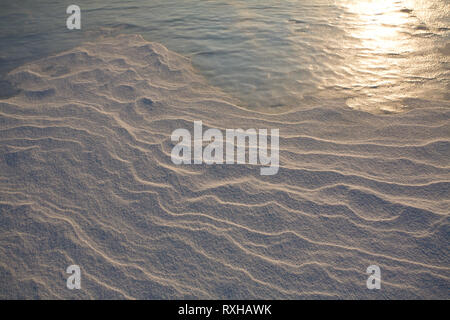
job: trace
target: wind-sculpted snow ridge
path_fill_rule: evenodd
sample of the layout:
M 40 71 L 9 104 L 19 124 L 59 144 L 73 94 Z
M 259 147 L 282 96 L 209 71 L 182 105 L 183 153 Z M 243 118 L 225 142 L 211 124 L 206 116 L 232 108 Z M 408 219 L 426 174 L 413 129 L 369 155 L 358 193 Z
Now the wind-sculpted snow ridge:
M 189 298 L 281 298 L 292 299 L 315 298 L 375 299 L 398 298 L 449 298 L 450 280 L 449 248 L 450 146 L 450 109 L 430 106 L 395 115 L 375 115 L 345 108 L 341 102 L 309 109 L 299 108 L 283 114 L 266 114 L 241 108 L 217 88 L 211 87 L 192 67 L 189 60 L 141 37 L 127 35 L 101 40 L 21 67 L 8 74 L 10 93 L 0 101 L 0 298 L 162 299 Z M 258 165 L 174 165 L 169 157 L 174 144 L 169 137 L 176 128 L 192 129 L 195 120 L 202 120 L 204 128 L 280 128 L 280 167 L 277 175 L 261 177 Z M 65 269 L 73 263 L 81 267 L 81 290 L 67 290 Z M 366 268 L 374 264 L 381 267 L 381 290 L 368 290 Z

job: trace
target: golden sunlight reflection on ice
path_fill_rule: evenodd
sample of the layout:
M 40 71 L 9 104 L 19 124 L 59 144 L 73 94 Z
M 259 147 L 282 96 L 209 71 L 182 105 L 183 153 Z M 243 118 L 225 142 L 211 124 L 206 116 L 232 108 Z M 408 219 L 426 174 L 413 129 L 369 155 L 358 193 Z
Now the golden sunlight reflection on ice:
M 343 86 L 353 88 L 361 94 L 347 99 L 347 105 L 353 108 L 370 111 L 378 109 L 383 112 L 398 112 L 408 108 L 407 104 L 411 99 L 428 98 L 442 99 L 443 84 L 436 81 L 436 73 L 429 70 L 444 70 L 441 65 L 446 58 L 439 55 L 438 43 L 434 40 L 435 32 L 429 24 L 434 18 L 438 18 L 449 8 L 440 6 L 431 1 L 427 3 L 416 0 L 391 1 L 385 0 L 364 0 L 360 1 L 346 1 L 341 4 L 348 13 L 350 18 L 345 23 L 345 27 L 352 40 L 347 41 L 342 44 L 347 53 L 346 58 L 347 68 L 351 69 L 351 77 L 343 79 Z
M 400 111 L 402 107 L 400 102 L 404 94 L 405 85 L 404 78 L 412 73 L 411 66 L 414 62 L 414 55 L 407 55 L 415 51 L 416 42 L 407 31 L 413 23 L 413 19 L 410 14 L 414 9 L 405 5 L 404 1 L 374 0 L 356 1 L 344 4 L 355 20 L 348 32 L 351 36 L 360 41 L 355 44 L 358 54 L 347 57 L 349 63 L 354 69 L 352 82 L 351 86 L 356 87 L 365 95 L 348 99 L 347 103 L 350 107 L 368 110 L 381 107 L 381 111 L 390 112 Z

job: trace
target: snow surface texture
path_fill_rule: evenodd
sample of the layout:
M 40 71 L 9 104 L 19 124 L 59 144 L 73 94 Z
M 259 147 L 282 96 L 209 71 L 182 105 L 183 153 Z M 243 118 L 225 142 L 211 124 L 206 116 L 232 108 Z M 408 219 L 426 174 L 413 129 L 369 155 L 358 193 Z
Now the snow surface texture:
M 402 114 L 376 115 L 346 108 L 343 102 L 307 109 L 298 108 L 282 114 L 267 114 L 244 109 L 218 89 L 210 86 L 192 67 L 189 60 L 141 37 L 126 35 L 102 40 L 22 66 L 9 73 L 0 104 L 0 298 L 158 299 L 193 298 L 243 299 L 252 298 L 298 299 L 311 298 L 375 299 L 398 298 L 449 298 L 450 280 L 449 250 L 450 110 L 436 105 L 423 106 Z M 276 176 L 261 176 L 256 165 L 174 165 L 169 157 L 174 143 L 170 141 L 171 132 L 178 128 L 192 129 L 194 120 L 202 120 L 205 128 L 280 129 L 280 170 Z M 65 269 L 73 263 L 81 267 L 81 290 L 67 290 Z M 381 266 L 381 290 L 368 290 L 366 268 L 373 264 Z

